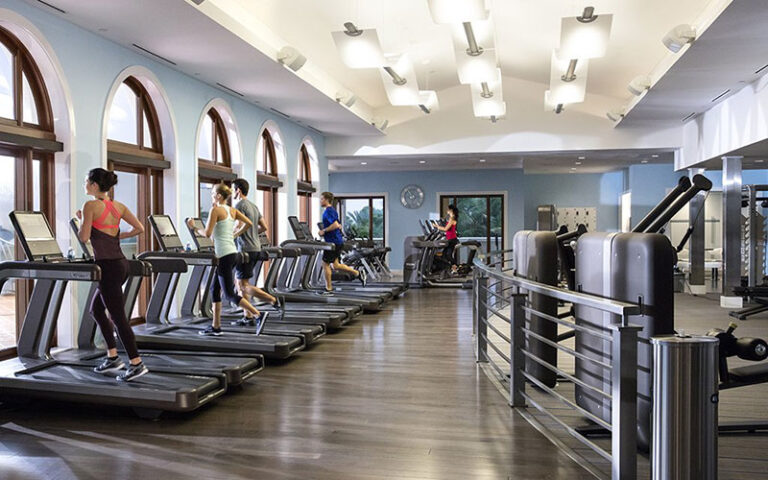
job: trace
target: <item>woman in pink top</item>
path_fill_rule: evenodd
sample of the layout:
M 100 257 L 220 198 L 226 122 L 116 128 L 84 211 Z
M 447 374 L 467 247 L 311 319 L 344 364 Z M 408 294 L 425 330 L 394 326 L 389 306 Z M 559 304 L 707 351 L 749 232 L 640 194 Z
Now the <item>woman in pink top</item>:
M 452 273 L 456 273 L 458 267 L 455 256 L 455 249 L 459 242 L 457 236 L 457 232 L 456 230 L 459 213 L 457 207 L 452 204 L 448 206 L 448 219 L 445 226 L 441 226 L 435 222 L 433 222 L 433 226 L 441 231 L 445 232 L 445 237 L 449 244 L 443 249 L 443 258 L 450 262 Z

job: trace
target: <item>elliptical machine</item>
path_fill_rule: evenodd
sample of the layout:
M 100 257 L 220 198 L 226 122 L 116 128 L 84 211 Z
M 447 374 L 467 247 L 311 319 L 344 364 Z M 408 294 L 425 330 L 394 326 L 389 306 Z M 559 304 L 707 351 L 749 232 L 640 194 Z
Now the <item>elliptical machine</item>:
M 471 288 L 472 265 L 478 250 L 481 246 L 479 242 L 472 240 L 461 242 L 456 245 L 456 258 L 460 258 L 459 249 L 467 249 L 466 260 L 457 266 L 457 270 L 455 274 L 451 272 L 451 263 L 443 258 L 443 250 L 449 245 L 444 233 L 433 226 L 430 221 L 418 220 L 424 235 L 417 237 L 406 237 L 405 242 L 404 282 L 416 287 L 446 287 Z

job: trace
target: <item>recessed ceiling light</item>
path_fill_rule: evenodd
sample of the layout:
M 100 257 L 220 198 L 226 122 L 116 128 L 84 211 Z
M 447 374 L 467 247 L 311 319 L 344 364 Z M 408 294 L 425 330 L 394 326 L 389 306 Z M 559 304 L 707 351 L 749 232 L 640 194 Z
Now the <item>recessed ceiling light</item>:
M 424 164 L 427 162 L 424 160 L 420 160 L 419 162 L 420 164 Z
M 485 163 L 486 161 L 486 159 L 479 159 L 480 164 L 481 163 Z
M 571 167 L 571 171 L 576 171 L 577 169 L 575 167 Z
M 652 158 L 658 158 L 659 156 L 658 154 L 654 154 L 653 153 Z
M 576 160 L 575 165 L 581 165 L 582 163 L 581 161 L 577 161 Z
M 757 159 L 759 160 L 755 160 L 755 163 L 763 163 L 766 161 L 762 159 Z
M 579 156 L 578 159 L 581 160 L 585 160 L 585 156 Z
M 367 165 L 367 162 L 361 162 L 361 165 Z
M 642 165 L 643 164 L 647 164 L 648 162 L 648 160 L 641 160 Z

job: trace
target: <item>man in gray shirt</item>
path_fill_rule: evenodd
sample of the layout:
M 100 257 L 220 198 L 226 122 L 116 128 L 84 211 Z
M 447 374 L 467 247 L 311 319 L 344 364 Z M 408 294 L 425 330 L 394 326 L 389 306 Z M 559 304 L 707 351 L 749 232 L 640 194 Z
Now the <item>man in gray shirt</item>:
M 236 270 L 237 285 L 243 297 L 250 301 L 252 295 L 267 302 L 279 308 L 278 300 L 273 296 L 249 282 L 254 276 L 254 269 L 260 258 L 261 244 L 259 235 L 267 231 L 268 227 L 257 206 L 247 198 L 249 191 L 249 184 L 246 179 L 238 178 L 233 183 L 234 198 L 237 202 L 235 208 L 241 212 L 252 221 L 253 226 L 235 239 L 238 249 L 249 254 L 249 261 L 237 265 Z M 246 324 L 251 319 L 242 319 L 241 323 Z M 237 224 L 235 228 L 240 228 Z

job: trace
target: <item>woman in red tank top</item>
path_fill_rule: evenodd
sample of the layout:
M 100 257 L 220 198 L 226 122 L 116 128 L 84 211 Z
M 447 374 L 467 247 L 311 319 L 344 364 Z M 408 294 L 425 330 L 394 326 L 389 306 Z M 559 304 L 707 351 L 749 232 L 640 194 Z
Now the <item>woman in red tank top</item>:
M 94 372 L 105 375 L 114 375 L 119 382 L 130 382 L 149 372 L 139 356 L 134 334 L 124 310 L 124 299 L 122 286 L 128 276 L 128 264 L 120 246 L 120 240 L 136 236 L 144 232 L 144 226 L 126 206 L 109 198 L 108 192 L 117 184 L 117 177 L 115 173 L 101 168 L 91 169 L 85 181 L 85 193 L 94 198 L 86 202 L 76 216 L 82 221 L 79 236 L 84 243 L 90 241 L 93 249 L 95 263 L 101 268 L 101 278 L 98 283 L 98 289 L 91 305 L 90 310 L 102 333 L 108 350 L 107 355 L 99 365 L 95 366 Z M 130 362 L 127 369 L 118 354 L 114 333 L 115 327 L 125 349 Z M 124 232 L 119 231 L 121 219 L 133 228 Z
M 441 226 L 435 222 L 433 222 L 433 226 L 439 230 L 445 232 L 445 239 L 449 242 L 443 250 L 443 258 L 450 262 L 452 273 L 456 273 L 458 267 L 455 255 L 455 249 L 459 242 L 457 236 L 457 224 L 459 212 L 455 205 L 452 204 L 448 206 L 448 219 L 445 226 Z

